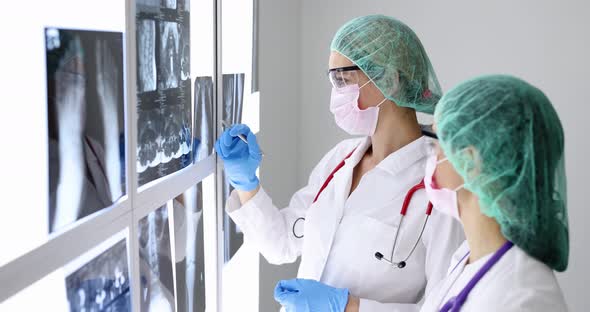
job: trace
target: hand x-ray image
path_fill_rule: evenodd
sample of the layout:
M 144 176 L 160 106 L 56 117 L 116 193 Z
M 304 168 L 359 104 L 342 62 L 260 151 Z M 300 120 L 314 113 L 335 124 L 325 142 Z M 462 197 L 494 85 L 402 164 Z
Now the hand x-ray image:
M 173 263 L 171 252 L 170 230 L 167 206 L 164 206 L 154 211 L 153 211 L 140 221 L 138 227 L 140 270 L 140 293 L 141 301 L 140 311 L 170 312 L 175 310 L 173 268 Z
M 51 232 L 104 208 L 110 206 L 125 193 L 124 155 L 125 148 L 124 133 L 123 41 L 121 33 L 71 30 L 52 28 L 45 28 L 46 43 L 48 124 L 49 206 L 49 228 Z
M 200 182 L 173 200 L 174 225 L 175 237 L 176 281 L 178 312 L 205 312 L 205 280 L 204 257 L 203 218 L 203 182 Z
M 191 97 L 190 62 L 189 12 L 185 11 L 181 2 L 163 0 L 156 3 L 149 0 L 137 1 L 137 19 L 138 97 L 137 110 L 138 114 L 137 169 L 139 176 L 139 184 L 142 185 L 172 173 L 191 164 L 193 159 L 193 134 Z M 159 5 L 158 10 L 152 9 L 155 5 Z
M 130 312 L 131 308 L 129 271 L 128 266 L 126 240 L 122 240 L 77 270 L 66 277 L 66 281 L 67 297 L 71 312 Z

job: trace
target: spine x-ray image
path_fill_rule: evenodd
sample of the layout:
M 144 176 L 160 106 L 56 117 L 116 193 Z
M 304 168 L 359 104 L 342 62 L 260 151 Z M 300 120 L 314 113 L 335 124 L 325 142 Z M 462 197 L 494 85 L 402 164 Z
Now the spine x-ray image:
M 193 162 L 191 87 L 190 62 L 189 12 L 184 9 L 188 3 L 165 0 L 160 1 L 140 0 L 137 4 L 137 51 L 138 97 L 137 110 L 138 114 L 137 167 L 140 185 L 153 181 L 185 167 Z
M 53 28 L 45 28 L 46 43 L 48 124 L 49 206 L 49 228 L 51 232 L 99 210 L 109 206 L 125 193 L 124 155 L 125 147 L 124 141 L 123 42 L 122 33 L 70 30 Z
M 138 227 L 140 270 L 140 282 L 141 286 L 140 293 L 141 301 L 140 311 L 167 312 L 175 311 L 173 268 L 173 263 L 171 253 L 170 229 L 168 220 L 168 209 L 164 206 L 150 213 L 140 221 Z
M 66 281 L 67 297 L 71 312 L 130 312 L 131 308 L 129 271 L 128 266 L 126 240 L 122 240 L 77 270 L 66 277 Z

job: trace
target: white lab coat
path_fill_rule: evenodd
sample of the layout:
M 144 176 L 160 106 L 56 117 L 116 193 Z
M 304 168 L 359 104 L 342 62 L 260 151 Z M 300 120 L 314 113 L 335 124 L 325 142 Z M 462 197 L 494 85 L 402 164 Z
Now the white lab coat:
M 515 245 L 503 255 L 503 256 L 481 279 L 471 291 L 461 309 L 462 312 L 470 311 L 487 312 L 497 311 L 510 312 L 514 311 L 549 312 L 567 311 L 567 306 L 561 290 L 558 284 L 554 273 L 548 266 L 525 253 L 522 249 Z M 436 286 L 426 298 L 421 312 L 438 312 L 450 298 L 456 296 L 487 261 L 493 253 L 479 259 L 473 263 L 466 265 L 469 249 L 467 242 L 464 242 L 453 256 L 447 277 Z
M 244 231 L 246 243 L 253 243 L 270 263 L 277 264 L 294 262 L 298 256 L 302 256 L 298 277 L 317 280 L 334 287 L 348 288 L 352 294 L 361 298 L 360 311 L 419 311 L 422 295 L 444 277 L 453 252 L 465 238 L 459 222 L 433 211 L 421 241 L 404 269 L 394 268 L 385 262 L 377 260 L 373 255 L 378 251 L 389 258 L 400 217 L 400 210 L 407 191 L 423 179 L 425 162 L 431 150 L 427 138 L 423 137 L 393 153 L 364 175 L 354 192 L 349 196 L 353 170 L 371 144 L 370 137 L 344 140 L 325 155 L 312 172 L 307 185 L 294 194 L 288 207 L 279 210 L 262 188 L 254 197 L 242 206 L 236 193 L 231 194 L 226 209 L 232 219 Z M 415 193 L 403 222 L 393 261 L 399 261 L 407 256 L 417 239 L 423 222 L 428 201 L 425 192 L 421 190 Z M 328 176 L 341 161 L 356 147 L 355 151 L 321 194 L 316 203 L 312 204 L 313 200 Z M 298 222 L 295 228 L 297 235 L 304 234 L 304 238 L 296 238 L 292 231 L 295 220 L 303 216 L 306 220 Z

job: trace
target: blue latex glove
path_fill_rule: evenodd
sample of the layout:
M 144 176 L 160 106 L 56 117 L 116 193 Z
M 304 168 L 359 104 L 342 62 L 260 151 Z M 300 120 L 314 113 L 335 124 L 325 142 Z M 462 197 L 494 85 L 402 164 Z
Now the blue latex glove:
M 257 188 L 259 184 L 259 180 L 256 175 L 256 171 L 260 164 L 262 155 L 255 136 L 251 131 L 248 126 L 241 124 L 237 124 L 226 130 L 216 142 L 215 147 L 217 153 L 224 163 L 224 169 L 231 185 L 236 189 L 242 191 L 251 191 Z M 240 133 L 247 138 L 248 144 L 242 141 L 238 136 Z
M 292 279 L 290 280 L 282 280 L 277 283 L 274 293 L 275 300 L 281 304 L 285 308 L 287 312 L 343 312 L 348 302 L 349 289 L 335 288 L 313 280 L 305 279 Z

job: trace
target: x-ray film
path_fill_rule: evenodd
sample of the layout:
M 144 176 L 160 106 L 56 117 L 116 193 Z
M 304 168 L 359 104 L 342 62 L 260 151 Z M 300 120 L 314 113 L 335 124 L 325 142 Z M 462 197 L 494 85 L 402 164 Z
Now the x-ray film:
M 123 239 L 85 264 L 81 267 L 67 276 L 66 281 L 67 296 L 71 312 L 105 311 L 106 312 L 131 312 L 130 287 L 129 268 L 127 258 L 127 251 L 126 240 Z
M 173 268 L 173 262 L 171 254 L 171 240 L 168 213 L 168 207 L 164 206 L 150 213 L 139 222 L 138 228 L 140 270 L 140 293 L 141 301 L 140 311 L 167 312 L 175 311 Z
M 46 43 L 48 124 L 49 206 L 49 228 L 51 233 L 77 220 L 111 205 L 125 193 L 125 174 L 124 167 L 125 153 L 124 118 L 123 39 L 121 33 L 73 30 L 53 28 L 45 28 Z
M 137 169 L 140 186 L 181 169 L 191 164 L 193 160 L 193 137 L 190 68 L 189 12 L 185 10 L 186 3 L 166 0 L 158 1 L 141 0 L 137 4 L 137 22 L 138 92 L 137 113 L 138 117 L 137 158 Z M 158 8 L 157 13 L 152 8 L 157 4 Z

